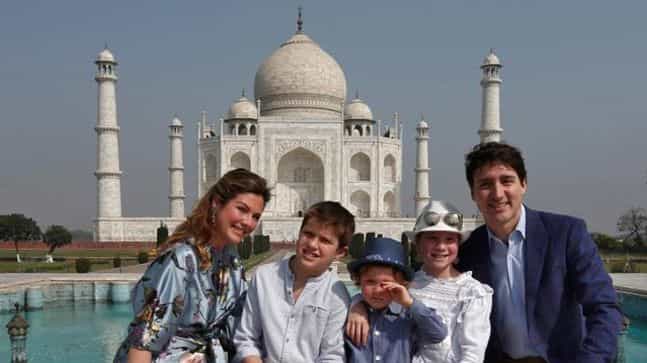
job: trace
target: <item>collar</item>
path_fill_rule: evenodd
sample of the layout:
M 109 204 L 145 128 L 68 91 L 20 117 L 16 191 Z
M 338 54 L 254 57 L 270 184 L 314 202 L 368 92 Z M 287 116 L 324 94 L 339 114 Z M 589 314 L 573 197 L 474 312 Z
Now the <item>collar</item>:
M 522 241 L 526 239 L 526 208 L 523 203 L 521 206 L 521 211 L 519 220 L 515 228 L 511 233 L 508 238 L 508 240 L 520 240 Z M 505 243 L 498 238 L 497 238 L 495 234 L 486 225 L 486 229 L 488 234 L 488 240 L 492 242 L 493 241 Z M 521 238 L 514 238 L 513 234 L 519 234 Z
M 284 275 L 292 284 L 295 279 L 295 275 L 290 266 L 290 261 L 297 255 L 293 254 L 288 255 L 290 256 L 285 257 L 282 263 L 284 267 Z M 330 268 L 319 275 L 314 277 L 306 278 L 305 284 L 322 281 L 327 278 L 327 276 L 331 273 Z
M 391 302 L 388 306 L 381 310 L 377 310 L 371 307 L 367 304 L 366 305 L 367 308 L 369 312 L 380 315 L 389 315 L 398 316 L 402 314 L 405 310 L 401 305 L 395 302 Z

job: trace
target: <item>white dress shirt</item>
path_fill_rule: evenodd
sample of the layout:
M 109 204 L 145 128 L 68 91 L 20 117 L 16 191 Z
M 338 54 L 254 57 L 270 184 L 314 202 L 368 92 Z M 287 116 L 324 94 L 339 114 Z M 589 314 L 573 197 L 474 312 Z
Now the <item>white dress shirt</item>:
M 289 266 L 290 255 L 278 262 L 271 263 L 258 267 L 250 284 L 240 324 L 234 336 L 234 342 L 237 348 L 236 362 L 247 356 L 259 356 L 266 362 L 344 362 L 344 349 L 343 330 L 350 298 L 344 284 L 338 280 L 336 273 L 328 270 L 318 277 L 308 279 L 297 301 L 293 299 L 294 276 Z

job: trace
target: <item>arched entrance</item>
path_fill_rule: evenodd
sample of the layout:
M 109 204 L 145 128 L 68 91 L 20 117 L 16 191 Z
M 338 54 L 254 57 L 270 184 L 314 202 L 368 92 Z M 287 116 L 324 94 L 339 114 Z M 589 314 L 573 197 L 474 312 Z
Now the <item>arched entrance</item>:
M 324 196 L 324 170 L 322 160 L 315 154 L 303 148 L 298 148 L 289 152 L 282 157 L 278 164 L 276 191 L 275 208 L 277 215 L 288 216 L 298 216 L 299 212 L 303 212 L 311 205 L 322 200 Z

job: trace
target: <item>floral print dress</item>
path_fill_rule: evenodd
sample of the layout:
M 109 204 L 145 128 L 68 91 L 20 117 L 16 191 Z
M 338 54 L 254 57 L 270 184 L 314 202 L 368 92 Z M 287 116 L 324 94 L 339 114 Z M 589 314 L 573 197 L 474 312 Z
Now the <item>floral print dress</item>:
M 239 321 L 247 287 L 242 267 L 235 246 L 228 246 L 220 251 L 211 248 L 211 268 L 204 270 L 199 269 L 199 260 L 196 248 L 187 241 L 176 245 L 154 260 L 132 291 L 132 300 L 135 317 L 128 327 L 128 335 L 117 351 L 114 362 L 126 362 L 129 348 L 151 351 L 153 362 L 197 362 L 214 363 L 227 362 L 225 351 L 233 348 L 231 341 L 235 328 Z

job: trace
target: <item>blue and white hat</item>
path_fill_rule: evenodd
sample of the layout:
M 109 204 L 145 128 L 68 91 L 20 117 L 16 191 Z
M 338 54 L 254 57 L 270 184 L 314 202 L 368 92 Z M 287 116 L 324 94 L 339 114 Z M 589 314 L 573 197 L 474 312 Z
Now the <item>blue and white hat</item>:
M 347 264 L 348 269 L 352 274 L 357 274 L 362 267 L 366 265 L 381 265 L 390 266 L 402 271 L 407 281 L 411 281 L 413 277 L 413 272 L 410 267 L 406 265 L 406 253 L 401 243 L 393 239 L 380 237 L 373 240 L 367 243 L 362 257 Z

